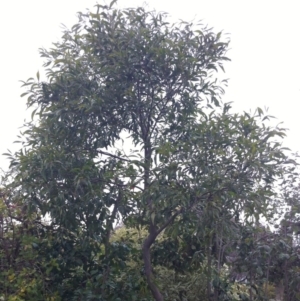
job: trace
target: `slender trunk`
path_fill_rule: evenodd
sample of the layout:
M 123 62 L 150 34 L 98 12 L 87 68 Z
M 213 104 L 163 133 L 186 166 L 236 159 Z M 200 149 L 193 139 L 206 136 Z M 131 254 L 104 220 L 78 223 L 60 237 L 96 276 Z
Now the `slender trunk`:
M 284 291 L 283 296 L 284 296 L 283 300 L 286 301 L 290 301 L 289 294 L 289 290 L 288 285 L 289 287 L 288 279 L 288 275 L 287 260 L 285 260 L 284 267 Z
M 269 284 L 268 286 L 269 282 L 269 277 L 270 261 L 270 254 L 268 260 L 267 273 L 266 277 L 265 290 L 265 295 L 267 298 L 268 300 L 269 298 L 269 289 L 268 291 Z
M 218 278 L 220 279 L 221 264 L 222 258 L 221 259 L 222 253 L 222 245 L 223 235 L 222 226 L 219 230 L 216 226 L 216 238 L 215 243 L 216 247 L 217 273 Z M 218 301 L 219 299 L 219 282 L 217 288 L 214 288 L 214 301 Z M 217 234 L 220 233 L 220 236 Z
M 223 234 L 222 227 L 220 231 L 221 236 L 219 238 L 217 234 L 216 235 L 216 243 L 218 247 L 218 263 L 217 267 L 218 271 L 218 274 L 220 274 L 221 266 L 221 261 L 223 261 L 222 254 L 223 245 L 222 247 L 223 241 Z
M 283 300 L 285 301 L 289 301 L 289 291 L 288 271 L 287 261 L 285 258 L 284 267 L 284 271 L 283 288 Z M 285 229 L 285 241 L 287 238 L 288 231 L 287 230 L 288 226 L 286 224 Z
M 211 296 L 212 290 L 211 286 L 212 274 L 212 257 L 211 259 L 212 239 L 210 234 L 209 240 L 207 252 L 207 263 L 208 267 L 207 278 L 207 292 L 208 300 L 211 300 Z
M 252 286 L 253 282 L 252 275 L 252 270 L 250 270 L 250 287 L 249 291 L 250 297 L 250 301 L 253 301 L 253 297 Z
M 155 283 L 155 282 L 152 270 L 151 258 L 151 254 L 150 249 L 152 244 L 155 240 L 156 236 L 155 232 L 150 230 L 148 236 L 145 240 L 143 244 L 143 250 L 142 248 L 143 253 L 143 257 L 145 268 L 145 273 L 148 285 L 151 291 L 153 296 L 156 301 L 163 301 L 163 297 Z
M 110 254 L 110 242 L 111 232 L 113 229 L 113 223 L 116 217 L 117 212 L 119 207 L 119 203 L 120 203 L 122 198 L 122 194 L 121 190 L 119 190 L 118 195 L 118 197 L 112 212 L 111 215 L 110 219 L 108 219 L 107 223 L 106 236 L 104 239 L 104 245 L 105 257 L 108 257 Z M 105 285 L 110 275 L 110 267 L 109 264 L 103 274 L 103 280 L 102 278 L 103 284 L 101 291 L 102 296 L 105 296 Z
M 108 256 L 109 252 L 110 245 L 110 241 L 111 233 L 113 229 L 113 222 L 115 221 L 116 217 L 119 207 L 119 205 L 122 199 L 122 193 L 121 188 L 118 192 L 118 197 L 115 204 L 112 212 L 110 217 L 107 221 L 107 223 L 106 228 L 107 226 L 106 232 L 106 236 L 104 244 L 105 248 L 105 255 Z
M 145 274 L 147 282 L 153 296 L 156 301 L 163 301 L 163 297 L 155 283 L 152 266 L 151 261 L 151 247 L 155 240 L 158 234 L 158 232 L 155 226 L 154 221 L 150 218 L 149 232 L 147 237 L 144 241 L 142 249 L 144 263 L 145 269 Z M 145 160 L 144 179 L 144 188 L 146 192 L 149 188 L 150 180 L 151 155 L 151 146 L 149 141 L 145 141 L 145 149 L 144 156 Z M 149 212 L 152 213 L 153 209 L 152 199 L 148 195 L 147 205 Z
M 281 301 L 285 300 L 284 299 L 284 287 L 283 280 L 280 280 L 278 284 L 276 286 L 275 290 L 276 300 Z

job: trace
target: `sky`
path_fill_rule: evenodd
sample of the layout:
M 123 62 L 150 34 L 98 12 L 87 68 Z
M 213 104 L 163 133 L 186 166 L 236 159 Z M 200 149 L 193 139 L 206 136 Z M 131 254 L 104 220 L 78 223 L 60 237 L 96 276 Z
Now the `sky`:
M 218 31 L 222 31 L 229 34 L 231 41 L 228 56 L 232 61 L 226 65 L 226 78 L 230 79 L 223 101 L 232 101 L 234 110 L 241 111 L 253 111 L 256 107 L 269 108 L 269 113 L 277 118 L 276 122 L 283 122 L 283 126 L 289 129 L 288 136 L 285 140 L 284 144 L 295 152 L 300 150 L 300 141 L 298 133 L 300 126 L 300 34 L 299 1 L 255 0 L 193 0 L 177 1 L 155 0 L 142 1 L 138 0 L 119 0 L 117 6 L 121 8 L 145 5 L 152 9 L 168 12 L 174 22 L 180 19 L 188 21 L 193 20 L 199 20 Z M 50 48 L 53 43 L 59 40 L 62 33 L 61 23 L 69 27 L 76 23 L 77 18 L 76 13 L 88 9 L 93 10 L 93 6 L 98 2 L 94 0 L 54 0 L 50 1 L 40 0 L 16 0 L 12 1 L 1 1 L 0 8 L 1 13 L 0 24 L 0 57 L 1 61 L 0 78 L 1 95 L 0 104 L 0 154 L 6 152 L 8 148 L 13 151 L 18 149 L 19 145 L 13 143 L 17 138 L 24 120 L 30 120 L 30 111 L 26 110 L 26 99 L 20 97 L 22 91 L 20 80 L 25 80 L 36 75 L 37 71 L 43 73 L 43 61 L 39 56 L 38 48 Z M 8 169 L 8 161 L 0 155 L 0 164 L 0 168 Z M 99 0 L 99 4 L 105 3 Z

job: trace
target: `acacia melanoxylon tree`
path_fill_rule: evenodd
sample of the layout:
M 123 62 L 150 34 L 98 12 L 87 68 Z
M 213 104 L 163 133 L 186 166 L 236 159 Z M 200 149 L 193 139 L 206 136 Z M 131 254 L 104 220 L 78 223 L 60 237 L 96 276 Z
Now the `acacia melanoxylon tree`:
M 161 232 L 176 236 L 186 228 L 206 232 L 207 256 L 211 261 L 211 241 L 216 230 L 241 213 L 257 217 L 262 213 L 268 214 L 269 201 L 274 193 L 273 182 L 282 172 L 286 158 L 276 137 L 284 135 L 284 130 L 266 126 L 267 118 L 260 108 L 253 115 L 231 113 L 230 104 L 222 104 L 221 99 L 225 82 L 217 81 L 217 72 L 223 69 L 228 43 L 222 35 L 202 26 L 184 22 L 171 25 L 166 21 L 166 15 L 141 8 L 118 10 L 113 3 L 108 6 L 97 5 L 96 13 L 80 13 L 77 25 L 65 30 L 61 41 L 54 44 L 50 50 L 42 49 L 41 56 L 45 58 L 46 80 L 30 79 L 24 83 L 29 107 L 33 109 L 33 121 L 25 125 L 22 149 L 13 156 L 11 164 L 14 169 L 15 183 L 20 186 L 27 210 L 35 210 L 44 215 L 48 215 L 61 247 L 61 284 L 74 274 L 74 267 L 80 265 L 87 276 L 80 283 L 81 287 L 91 287 L 92 274 L 99 273 L 97 281 L 102 284 L 93 291 L 95 300 L 117 300 L 107 291 L 119 262 L 130 250 L 119 248 L 110 242 L 113 225 L 120 219 L 129 226 L 147 229 L 147 236 L 142 244 L 141 253 L 144 265 L 143 274 L 154 300 L 160 301 L 165 299 L 154 276 L 151 258 L 151 249 Z M 206 288 L 209 298 L 213 293 L 210 279 Z M 72 237 L 72 243 L 64 242 L 65 236 Z M 206 221 L 207 228 L 198 228 Z

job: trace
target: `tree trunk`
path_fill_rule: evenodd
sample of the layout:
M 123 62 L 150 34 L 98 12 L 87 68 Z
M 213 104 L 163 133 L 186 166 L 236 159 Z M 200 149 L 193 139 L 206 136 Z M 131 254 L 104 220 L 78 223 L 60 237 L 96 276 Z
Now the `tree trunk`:
M 284 287 L 282 279 L 276 286 L 275 290 L 276 298 L 275 296 L 276 300 L 277 301 L 283 301 L 284 299 L 283 300 L 284 294 Z
M 249 289 L 250 301 L 253 301 L 253 293 L 252 289 L 253 281 L 252 272 L 252 268 L 250 271 L 250 288 Z
M 163 297 L 155 283 L 153 274 L 152 270 L 151 259 L 151 255 L 150 250 L 151 246 L 155 239 L 156 238 L 155 229 L 150 229 L 148 237 L 144 241 L 142 250 L 143 252 L 143 258 L 145 267 L 145 271 L 146 279 L 153 296 L 156 301 L 163 301 Z M 154 227 L 152 225 L 150 228 Z
M 211 285 L 212 275 L 212 259 L 211 257 L 212 239 L 210 235 L 209 239 L 209 243 L 207 249 L 207 270 L 207 294 L 208 300 L 211 300 L 212 298 L 212 289 Z
M 158 234 L 154 222 L 150 217 L 149 233 L 143 244 L 142 250 L 145 269 L 145 274 L 148 285 L 151 291 L 153 296 L 156 301 L 163 301 L 163 297 L 155 283 L 152 269 L 151 258 L 151 253 L 150 249 L 156 238 Z M 150 175 L 151 157 L 151 147 L 150 142 L 145 139 L 145 149 L 144 158 L 145 162 L 144 177 L 144 188 L 146 192 L 149 186 Z M 148 197 L 147 204 L 149 212 L 152 212 L 153 208 L 152 199 Z

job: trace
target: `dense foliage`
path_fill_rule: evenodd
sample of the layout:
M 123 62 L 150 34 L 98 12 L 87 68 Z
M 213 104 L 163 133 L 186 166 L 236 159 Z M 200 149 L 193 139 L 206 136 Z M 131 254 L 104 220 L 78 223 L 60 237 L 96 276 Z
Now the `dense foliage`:
M 229 41 L 200 24 L 181 23 L 170 25 L 165 14 L 147 11 L 143 8 L 118 10 L 112 3 L 108 6 L 97 5 L 95 13 L 79 14 L 79 22 L 70 29 L 65 29 L 62 39 L 49 50 L 41 49 L 41 56 L 45 58 L 46 80 L 41 82 L 39 73 L 24 83 L 28 106 L 33 110 L 31 122 L 25 124 L 21 138 L 22 148 L 14 154 L 7 154 L 11 161 L 10 171 L 3 180 L 1 194 L 1 272 L 0 295 L 3 300 L 242 300 L 269 300 L 277 296 L 290 300 L 299 300 L 299 281 L 300 273 L 298 247 L 296 243 L 299 207 L 296 165 L 281 145 L 281 139 L 286 131 L 278 126 L 270 127 L 269 117 L 259 108 L 253 113 L 233 113 L 230 104 L 221 101 L 226 81 L 218 81 L 217 72 L 223 71 Z M 290 209 L 275 232 L 260 224 L 261 217 L 272 224 L 279 213 L 277 209 L 282 206 Z M 113 230 L 118 223 L 122 223 L 122 228 Z

